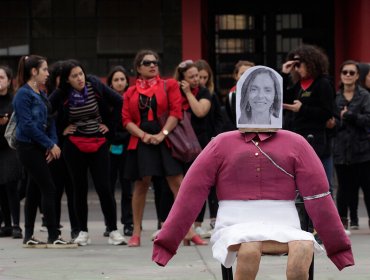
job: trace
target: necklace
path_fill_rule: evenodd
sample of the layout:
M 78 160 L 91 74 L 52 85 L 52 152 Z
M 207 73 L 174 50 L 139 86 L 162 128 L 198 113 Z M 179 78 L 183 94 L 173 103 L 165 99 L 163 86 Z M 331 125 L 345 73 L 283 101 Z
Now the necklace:
M 143 109 L 142 110 L 146 108 L 151 109 L 151 99 L 153 98 L 149 97 L 144 98 L 141 94 L 139 97 L 139 109 Z

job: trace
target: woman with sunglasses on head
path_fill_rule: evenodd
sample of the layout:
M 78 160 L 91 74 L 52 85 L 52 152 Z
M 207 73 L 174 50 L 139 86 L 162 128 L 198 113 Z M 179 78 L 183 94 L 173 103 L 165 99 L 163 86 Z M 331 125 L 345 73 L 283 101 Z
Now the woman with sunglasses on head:
M 370 149 L 369 133 L 370 125 L 370 94 L 363 88 L 358 85 L 359 73 L 359 67 L 357 62 L 352 60 L 347 60 L 340 66 L 340 76 L 341 84 L 335 100 L 335 115 L 336 135 L 334 139 L 334 144 L 333 153 L 338 182 L 337 201 L 337 206 L 339 214 L 345 227 L 348 227 L 348 208 L 350 213 L 350 228 L 355 230 L 359 228 L 359 223 L 357 211 L 359 191 L 361 186 L 364 194 L 364 199 L 369 219 L 369 227 L 370 225 Z
M 181 101 L 181 95 L 178 84 L 175 80 L 169 79 L 165 81 L 160 78 L 158 66 L 159 58 L 158 54 L 151 50 L 141 50 L 136 55 L 134 62 L 134 68 L 137 73 L 137 77 L 136 84 L 130 87 L 124 96 L 124 104 L 122 112 L 123 125 L 128 130 L 131 135 L 128 147 L 127 163 L 129 163 L 125 171 L 126 177 L 135 180 L 132 202 L 134 223 L 134 228 L 133 235 L 129 241 L 129 247 L 140 247 L 141 228 L 146 196 L 149 187 L 153 176 L 165 177 L 175 199 L 183 178 L 183 164 L 172 156 L 169 147 L 170 144 L 165 137 L 176 127 L 178 120 L 182 120 Z M 201 240 L 195 233 L 189 230 L 187 239 L 197 243 Z M 158 118 L 168 112 L 168 117 L 164 126 L 160 126 Z
M 123 231 L 124 235 L 128 236 L 132 236 L 133 229 L 132 204 L 132 185 L 130 180 L 124 178 L 125 163 L 127 155 L 127 148 L 130 135 L 126 129 L 124 129 L 120 117 L 119 120 L 114 137 L 110 141 L 110 158 L 111 190 L 114 197 L 117 178 L 121 187 L 121 221 L 124 226 Z M 129 75 L 126 69 L 122 65 L 113 66 L 108 75 L 106 84 L 123 97 L 129 86 Z M 109 236 L 108 227 L 104 233 L 104 236 Z M 121 116 L 121 109 L 118 114 Z
M 18 158 L 26 170 L 29 176 L 26 193 L 25 212 L 25 234 L 23 243 L 26 248 L 44 248 L 48 247 L 57 248 L 62 248 L 77 247 L 62 239 L 58 229 L 55 205 L 56 203 L 56 189 L 48 165 L 48 163 L 59 158 L 61 151 L 57 143 L 57 139 L 55 123 L 51 113 L 51 106 L 46 95 L 40 88 L 44 86 L 49 74 L 46 58 L 37 55 L 21 56 L 18 67 L 17 82 L 18 87 L 13 103 L 17 124 L 16 130 L 17 150 Z M 48 231 L 48 240 L 47 244 L 33 237 L 35 220 L 41 194 L 41 203 Z
M 88 245 L 91 241 L 88 231 L 88 205 L 87 201 L 88 191 L 88 182 L 87 178 L 89 170 L 100 201 L 101 207 L 109 232 L 108 243 L 112 245 L 124 245 L 128 243 L 117 229 L 116 209 L 113 195 L 110 190 L 109 149 L 108 140 L 114 135 L 115 127 L 114 123 L 119 121 L 119 112 L 122 107 L 122 97 L 104 84 L 95 76 L 87 75 L 81 63 L 72 59 L 62 62 L 59 87 L 50 95 L 50 101 L 53 107 L 58 113 L 58 122 L 64 138 L 63 153 L 72 180 L 74 192 L 74 203 L 79 232 L 78 236 L 74 239 L 74 243 L 83 246 Z M 114 122 L 114 115 L 117 119 Z

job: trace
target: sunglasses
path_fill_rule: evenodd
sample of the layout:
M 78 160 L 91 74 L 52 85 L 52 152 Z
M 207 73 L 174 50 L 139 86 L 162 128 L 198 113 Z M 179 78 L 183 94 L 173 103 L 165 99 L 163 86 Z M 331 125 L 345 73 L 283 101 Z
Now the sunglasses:
M 294 65 L 294 67 L 300 68 L 298 67 L 300 67 L 302 62 L 301 61 L 297 61 Z
M 342 70 L 342 72 L 341 73 L 346 76 L 346 75 L 350 74 L 348 75 L 353 76 L 356 74 L 356 71 L 352 70 Z
M 158 66 L 158 61 L 154 60 L 153 61 L 149 60 L 144 60 L 141 62 L 141 66 L 142 65 L 146 67 L 152 66 L 151 65 L 152 63 L 154 66 Z
M 191 64 L 194 64 L 193 60 L 186 60 L 182 62 L 177 66 L 180 68 L 184 68 Z

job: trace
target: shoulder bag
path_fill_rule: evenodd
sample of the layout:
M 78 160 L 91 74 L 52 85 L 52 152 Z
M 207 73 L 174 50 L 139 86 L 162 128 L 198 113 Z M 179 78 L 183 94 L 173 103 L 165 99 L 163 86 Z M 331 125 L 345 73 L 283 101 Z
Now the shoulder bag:
M 13 112 L 6 127 L 6 129 L 4 135 L 5 138 L 8 143 L 9 147 L 15 150 L 16 148 L 16 117 L 14 112 Z
M 189 112 L 183 111 L 183 120 L 179 121 L 176 127 L 171 131 L 167 137 L 171 144 L 171 153 L 173 157 L 183 162 L 190 162 L 195 160 L 202 150 L 196 135 L 193 129 L 191 122 L 191 116 Z M 159 117 L 158 120 L 161 126 L 164 126 L 168 117 L 168 111 Z M 167 95 L 166 84 L 164 80 L 164 88 Z

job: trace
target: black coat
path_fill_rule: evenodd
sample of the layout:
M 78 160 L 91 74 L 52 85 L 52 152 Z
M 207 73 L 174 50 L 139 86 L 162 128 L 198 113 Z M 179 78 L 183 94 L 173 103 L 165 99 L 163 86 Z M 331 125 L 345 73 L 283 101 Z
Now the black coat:
M 357 86 L 353 97 L 351 101 L 347 101 L 343 95 L 343 91 L 341 89 L 337 94 L 335 102 L 336 134 L 334 140 L 333 152 L 334 164 L 349 164 L 365 162 L 370 160 L 370 94 L 364 89 L 358 86 Z M 346 105 L 348 110 L 343 116 L 343 119 L 340 119 L 340 113 L 343 109 Z
M 101 82 L 98 77 L 88 75 L 86 81 L 91 84 L 95 91 L 100 115 L 104 124 L 109 128 L 109 132 L 105 135 L 108 140 L 114 139 L 117 131 L 122 120 L 121 115 L 123 103 L 123 100 L 121 96 L 113 90 Z M 53 111 L 57 111 L 56 123 L 58 136 L 60 142 L 63 139 L 62 134 L 64 129 L 70 124 L 68 119 L 69 115 L 68 96 L 69 94 L 58 88 L 52 92 L 49 98 Z
M 334 115 L 334 106 L 335 90 L 331 80 L 326 76 L 318 76 L 306 90 L 303 90 L 299 82 L 290 87 L 289 84 L 289 76 L 286 74 L 282 74 L 284 81 L 284 93 L 283 95 L 284 103 L 293 104 L 293 100 L 298 100 L 303 104 L 298 112 L 295 112 L 284 110 L 283 128 L 297 133 L 306 138 L 312 137 L 311 144 L 319 157 L 323 158 L 330 155 L 330 145 L 328 145 L 328 138 L 326 126 L 326 122 Z

